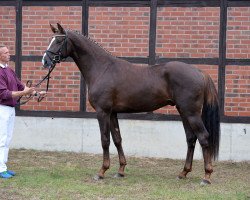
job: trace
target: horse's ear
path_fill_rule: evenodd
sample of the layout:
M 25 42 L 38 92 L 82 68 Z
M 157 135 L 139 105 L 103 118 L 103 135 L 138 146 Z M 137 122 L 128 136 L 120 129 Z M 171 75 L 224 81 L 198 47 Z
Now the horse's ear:
M 58 27 L 59 33 L 63 34 L 67 34 L 66 33 L 62 26 L 58 23 L 57 24 Z
M 58 31 L 54 26 L 50 24 L 50 27 L 53 33 L 59 32 Z

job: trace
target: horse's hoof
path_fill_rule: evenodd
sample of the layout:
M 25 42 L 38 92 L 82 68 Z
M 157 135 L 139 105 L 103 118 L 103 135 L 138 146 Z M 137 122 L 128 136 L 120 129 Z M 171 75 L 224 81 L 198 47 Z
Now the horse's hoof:
M 178 181 L 179 180 L 184 179 L 186 179 L 186 176 L 179 176 L 181 175 L 177 176 Z
M 210 185 L 212 183 L 208 180 L 204 179 L 203 178 L 200 184 L 202 186 Z
M 114 175 L 114 178 L 123 178 L 124 176 L 124 174 L 122 174 L 118 173 Z
M 96 174 L 93 178 L 93 180 L 98 181 L 103 179 L 104 177 L 97 175 Z

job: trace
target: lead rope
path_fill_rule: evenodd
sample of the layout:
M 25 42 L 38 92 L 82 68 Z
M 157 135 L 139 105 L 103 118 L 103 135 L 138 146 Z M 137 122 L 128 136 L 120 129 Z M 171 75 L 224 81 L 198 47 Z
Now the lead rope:
M 52 61 L 52 65 L 50 69 L 49 70 L 48 74 L 38 83 L 33 87 L 37 87 L 40 86 L 47 78 L 46 94 L 49 88 L 49 81 L 51 77 L 50 75 L 54 69 L 56 65 L 56 64 L 55 60 L 53 63 Z M 21 102 L 20 102 L 23 96 L 20 96 L 18 100 L 17 101 L 19 105 L 23 105 L 27 103 L 32 97 L 37 96 L 37 93 L 33 94 L 35 95 L 31 94 L 29 95 L 25 101 Z M 29 80 L 26 82 L 26 86 L 28 87 L 32 87 L 32 82 L 33 81 Z M 44 96 L 39 96 L 37 102 L 41 102 L 44 98 Z

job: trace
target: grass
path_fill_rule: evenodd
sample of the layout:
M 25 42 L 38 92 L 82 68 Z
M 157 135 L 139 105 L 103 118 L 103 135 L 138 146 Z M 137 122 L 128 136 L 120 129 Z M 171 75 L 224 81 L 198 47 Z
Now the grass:
M 102 162 L 102 156 L 89 154 L 62 152 L 45 152 L 20 149 L 22 150 L 11 150 L 8 164 L 9 168 L 17 172 L 16 177 L 6 180 L 0 179 L 0 185 L 1 199 L 12 199 L 25 200 L 30 199 L 34 200 L 39 199 L 53 200 L 57 199 L 64 200 L 92 199 L 101 200 L 106 200 L 161 199 L 200 199 L 210 200 L 228 199 L 233 199 L 243 200 L 250 199 L 250 162 L 235 163 L 231 162 L 215 162 L 214 171 L 212 178 L 213 184 L 202 188 L 199 184 L 203 175 L 203 161 L 194 161 L 193 168 L 193 172 L 184 180 L 177 180 L 176 177 L 184 165 L 184 160 L 141 158 L 127 157 L 128 164 L 126 170 L 126 177 L 119 179 L 112 178 L 118 168 L 118 160 L 116 155 L 111 155 L 111 169 L 107 171 L 105 179 L 100 181 L 95 181 L 92 179 L 100 167 Z

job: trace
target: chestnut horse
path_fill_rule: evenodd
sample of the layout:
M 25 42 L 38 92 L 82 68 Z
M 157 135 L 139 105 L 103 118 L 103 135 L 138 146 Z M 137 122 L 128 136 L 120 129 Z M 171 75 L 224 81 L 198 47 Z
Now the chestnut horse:
M 180 62 L 172 62 L 146 67 L 139 67 L 131 63 L 113 56 L 92 40 L 74 31 L 66 30 L 58 23 L 57 28 L 51 25 L 51 29 L 54 34 L 53 38 L 43 57 L 43 66 L 49 68 L 57 63 L 70 56 L 74 61 L 85 79 L 88 89 L 89 102 L 96 111 L 100 129 L 103 152 L 103 163 L 99 173 L 93 178 L 96 180 L 103 179 L 106 171 L 110 166 L 110 157 L 109 153 L 110 139 L 110 131 L 114 143 L 118 151 L 120 167 L 115 177 L 123 177 L 126 161 L 122 146 L 122 141 L 117 117 L 117 113 L 148 112 L 153 111 L 167 105 L 176 106 L 182 120 L 186 135 L 187 146 L 188 146 L 185 165 L 178 178 L 183 179 L 192 169 L 193 156 L 197 138 L 201 146 L 204 160 L 205 175 L 200 184 L 211 184 L 210 176 L 213 171 L 212 160 L 217 158 L 219 150 L 220 130 L 219 108 L 216 88 L 210 76 L 191 65 Z

